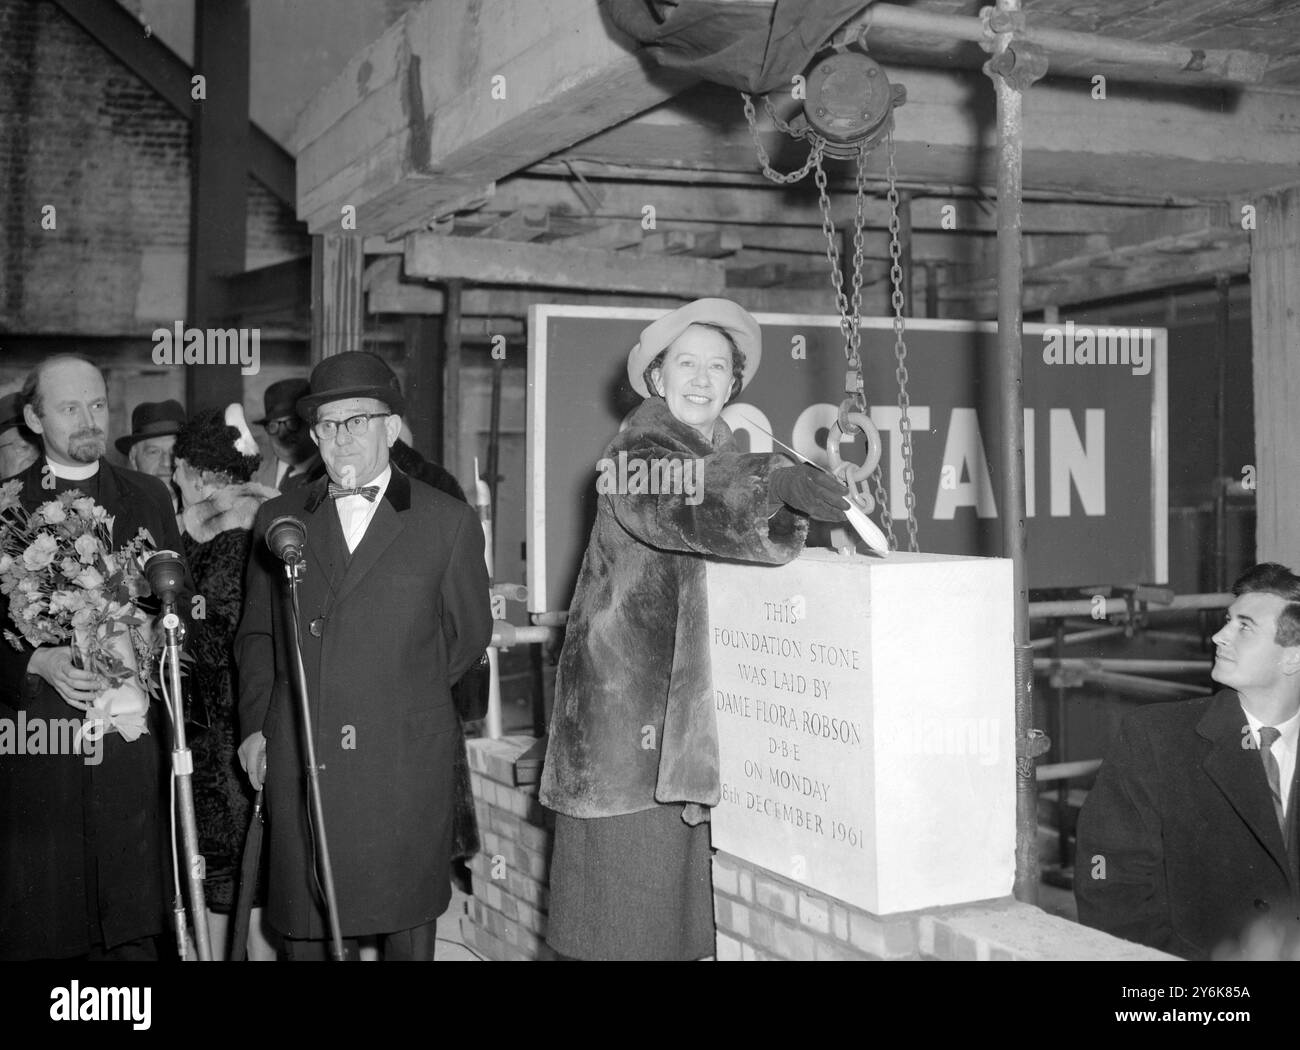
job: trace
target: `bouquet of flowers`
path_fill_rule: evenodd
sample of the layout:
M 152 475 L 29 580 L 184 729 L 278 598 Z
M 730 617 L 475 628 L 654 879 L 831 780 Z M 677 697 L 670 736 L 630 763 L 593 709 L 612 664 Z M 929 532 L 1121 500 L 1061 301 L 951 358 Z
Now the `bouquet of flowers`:
M 84 710 L 88 721 L 96 723 L 95 733 L 116 731 L 129 741 L 144 733 L 155 649 L 150 633 L 151 619 L 140 609 L 137 600 L 151 593 L 141 566 L 153 546 L 145 529 L 123 547 L 114 551 L 111 537 L 113 518 L 105 509 L 76 490 L 65 492 L 29 513 L 20 503 L 21 480 L 14 480 L 0 486 L 0 592 L 8 597 L 11 620 L 18 633 L 5 629 L 3 637 L 21 653 L 24 640 L 32 646 L 72 644 L 76 665 L 101 675 L 111 686 L 90 705 L 67 701 Z

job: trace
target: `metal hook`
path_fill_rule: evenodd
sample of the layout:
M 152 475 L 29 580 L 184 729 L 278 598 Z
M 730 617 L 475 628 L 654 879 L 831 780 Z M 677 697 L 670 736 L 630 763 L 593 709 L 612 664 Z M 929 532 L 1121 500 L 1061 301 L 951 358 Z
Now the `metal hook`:
M 865 513 L 870 514 L 875 508 L 875 502 L 867 486 L 881 459 L 882 445 L 878 430 L 867 414 L 858 410 L 840 414 L 842 418 L 832 425 L 827 437 L 826 447 L 828 462 L 832 473 L 848 486 L 851 498 Z M 863 433 L 867 446 L 866 459 L 860 464 L 843 461 L 840 452 L 840 444 L 851 434 L 850 427 Z

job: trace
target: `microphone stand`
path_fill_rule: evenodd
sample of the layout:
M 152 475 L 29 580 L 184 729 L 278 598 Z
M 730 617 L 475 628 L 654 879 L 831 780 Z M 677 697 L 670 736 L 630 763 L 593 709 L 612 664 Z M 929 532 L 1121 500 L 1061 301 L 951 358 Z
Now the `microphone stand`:
M 313 833 L 315 837 L 319 872 L 325 897 L 331 942 L 331 954 L 334 961 L 345 961 L 331 861 L 327 842 L 311 718 L 307 683 L 300 642 L 300 617 L 298 582 L 305 568 L 300 551 L 289 549 L 283 554 L 290 599 L 289 605 L 292 669 L 299 701 L 299 708 L 305 745 Z
M 173 601 L 165 602 L 162 622 L 165 638 L 163 660 L 169 679 L 169 704 L 171 708 L 173 735 L 172 768 L 177 788 L 177 800 L 180 816 L 196 949 L 200 961 L 210 961 L 212 956 L 203 882 L 206 864 L 199 850 L 197 825 L 192 790 L 193 756 L 187 745 L 181 684 L 180 661 L 181 654 L 180 619 L 175 610 Z

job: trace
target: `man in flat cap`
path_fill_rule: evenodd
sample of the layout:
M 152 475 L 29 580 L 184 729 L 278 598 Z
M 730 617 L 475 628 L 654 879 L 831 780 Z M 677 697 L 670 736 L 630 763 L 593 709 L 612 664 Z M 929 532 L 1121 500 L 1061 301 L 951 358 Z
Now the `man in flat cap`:
M 264 394 L 264 417 L 253 422 L 266 428 L 274 457 L 266 457 L 254 480 L 259 483 L 286 492 L 312 483 L 325 475 L 325 467 L 305 421 L 298 413 L 296 407 L 298 400 L 310 392 L 308 379 L 298 378 L 278 381 L 268 386 Z
M 131 469 L 160 478 L 165 484 L 172 499 L 174 511 L 179 511 L 179 496 L 172 479 L 174 466 L 172 452 L 177 435 L 187 419 L 185 409 L 178 401 L 169 399 L 161 402 L 144 402 L 136 406 L 132 413 L 131 433 L 115 441 L 118 452 L 126 456 Z
M 0 399 L 0 480 L 7 479 L 23 471 L 40 457 L 40 448 L 34 436 L 24 423 L 21 393 L 12 393 Z
M 287 514 L 302 520 L 306 536 L 299 636 L 312 711 L 323 808 L 343 938 L 379 936 L 386 959 L 433 959 L 437 918 L 449 905 L 453 830 L 455 749 L 462 745 L 450 687 L 477 661 L 491 638 L 492 624 L 482 530 L 470 507 L 406 475 L 390 463 L 390 450 L 399 436 L 404 401 L 395 376 L 383 361 L 370 353 L 348 352 L 326 358 L 311 374 L 309 393 L 296 404 L 322 454 L 328 476 L 270 501 L 259 509 L 246 581 L 245 609 L 235 642 L 239 676 L 240 759 L 255 789 L 265 786 L 269 819 L 268 921 L 285 936 L 289 959 L 324 958 L 328 929 L 309 821 L 301 726 L 289 671 L 284 569 L 264 543 L 268 524 Z

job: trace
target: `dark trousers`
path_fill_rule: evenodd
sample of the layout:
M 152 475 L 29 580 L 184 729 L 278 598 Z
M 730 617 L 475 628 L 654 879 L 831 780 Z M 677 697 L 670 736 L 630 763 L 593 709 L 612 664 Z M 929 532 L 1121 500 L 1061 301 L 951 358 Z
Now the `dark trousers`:
M 44 961 L 73 962 L 156 962 L 160 957 L 156 937 L 146 937 L 117 945 L 110 949 L 106 949 L 103 944 L 96 944 L 86 953 L 68 958 Z
M 436 920 L 419 926 L 378 936 L 383 961 L 433 961 L 436 943 L 437 922 Z M 331 943 L 328 939 L 322 940 L 293 939 L 285 938 L 283 944 L 284 958 L 289 961 L 328 961 L 331 957 Z M 345 960 L 356 961 L 359 957 L 360 941 L 356 938 L 343 938 Z

